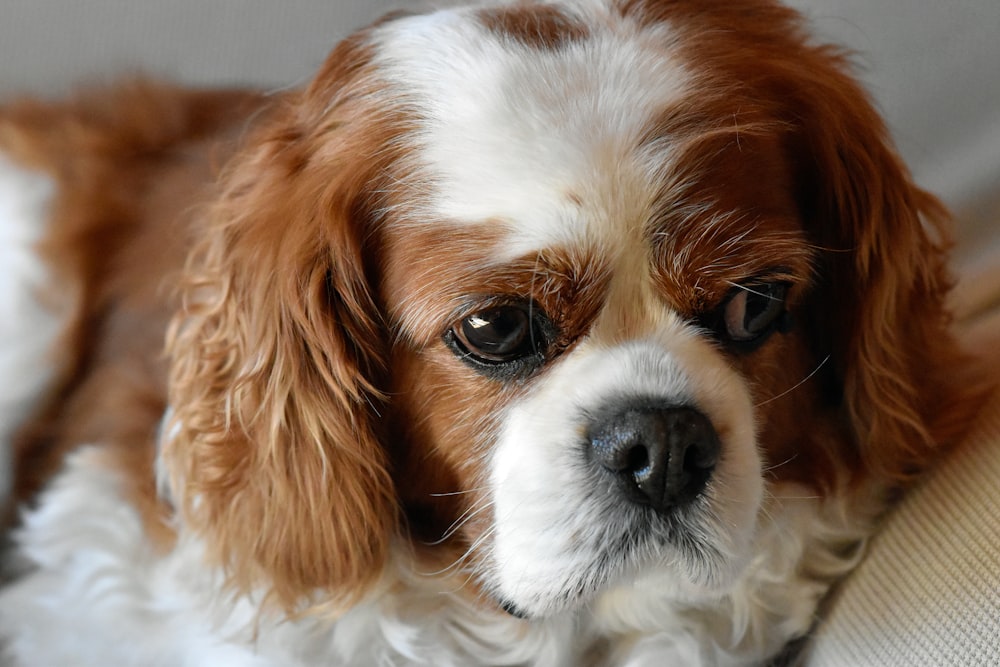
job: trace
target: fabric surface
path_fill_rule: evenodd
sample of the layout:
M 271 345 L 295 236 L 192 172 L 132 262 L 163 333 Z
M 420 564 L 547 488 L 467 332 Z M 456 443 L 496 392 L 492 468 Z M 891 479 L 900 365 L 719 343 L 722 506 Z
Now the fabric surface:
M 980 667 L 1000 664 L 1000 394 L 993 401 L 973 437 L 929 482 L 907 497 L 872 543 L 869 555 L 842 590 L 815 643 L 809 667 L 960 667 Z

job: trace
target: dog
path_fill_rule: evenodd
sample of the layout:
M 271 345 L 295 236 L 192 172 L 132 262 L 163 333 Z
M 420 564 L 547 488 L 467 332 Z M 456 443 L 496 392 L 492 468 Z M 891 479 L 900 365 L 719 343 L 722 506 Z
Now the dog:
M 886 505 L 960 435 L 969 398 L 962 353 L 948 332 L 945 210 L 914 184 L 843 52 L 813 42 L 796 12 L 768 0 L 530 0 L 391 15 L 340 43 L 307 88 L 277 93 L 192 90 L 142 80 L 84 92 L 68 102 L 16 101 L 0 108 L 0 223 L 3 227 L 0 429 L 14 514 L 0 606 L 0 636 L 14 665 L 463 665 L 613 666 L 761 664 L 803 643 L 831 586 L 852 569 Z

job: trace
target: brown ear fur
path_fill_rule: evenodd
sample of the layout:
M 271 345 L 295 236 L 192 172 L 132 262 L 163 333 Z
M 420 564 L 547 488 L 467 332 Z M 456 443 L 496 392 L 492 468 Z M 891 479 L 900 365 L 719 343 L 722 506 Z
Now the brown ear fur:
M 815 339 L 825 340 L 843 397 L 843 407 L 857 437 L 859 461 L 866 472 L 887 481 L 905 481 L 926 464 L 936 448 L 957 436 L 967 392 L 956 380 L 963 362 L 949 330 L 945 297 L 950 285 L 945 266 L 947 212 L 935 198 L 917 187 L 890 144 L 886 128 L 862 89 L 845 74 L 841 57 L 819 50 L 827 67 L 807 67 L 813 86 L 798 107 L 809 111 L 798 121 L 806 127 L 795 139 L 808 154 L 802 157 L 806 195 L 803 209 L 821 256 L 823 285 L 814 296 L 814 310 L 810 317 Z
M 340 46 L 310 91 L 285 98 L 224 175 L 219 198 L 209 210 L 185 277 L 183 306 L 175 318 L 169 339 L 172 430 L 164 455 L 185 527 L 198 533 L 225 568 L 238 591 L 263 588 L 287 610 L 300 606 L 319 588 L 335 603 L 350 601 L 380 574 L 397 521 L 397 505 L 382 441 L 379 414 L 381 376 L 387 363 L 386 336 L 370 283 L 373 262 L 366 245 L 380 187 L 377 180 L 394 157 L 385 147 L 394 131 L 388 115 L 364 108 L 371 96 L 354 94 L 365 84 L 363 45 L 360 39 Z
M 624 0 L 621 11 L 650 22 L 674 22 L 688 27 L 692 61 L 737 75 L 725 81 L 727 95 L 741 100 L 740 110 L 760 105 L 775 110 L 786 131 L 787 151 L 793 158 L 803 218 L 818 252 L 822 283 L 811 296 L 811 311 L 804 313 L 809 340 L 816 342 L 817 362 L 829 354 L 824 370 L 839 398 L 857 450 L 835 452 L 847 469 L 890 482 L 907 480 L 930 460 L 940 446 L 956 439 L 976 408 L 979 391 L 949 331 L 945 297 L 950 286 L 945 267 L 945 209 L 935 198 L 918 188 L 890 144 L 884 124 L 861 87 L 851 78 L 845 56 L 834 49 L 811 45 L 799 14 L 779 3 L 756 0 L 704 0 L 696 4 L 671 0 Z M 708 31 L 714 39 L 699 39 Z

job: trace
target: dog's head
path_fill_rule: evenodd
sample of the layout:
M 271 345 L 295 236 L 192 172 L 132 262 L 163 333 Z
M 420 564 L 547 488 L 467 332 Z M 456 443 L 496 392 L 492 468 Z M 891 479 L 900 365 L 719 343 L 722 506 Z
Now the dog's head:
M 309 89 L 281 98 L 228 170 L 189 270 L 185 306 L 174 323 L 170 398 L 177 425 L 164 453 L 186 526 L 201 535 L 241 588 L 264 585 L 289 607 L 319 590 L 342 602 L 366 589 L 398 544 L 459 568 L 487 597 L 527 615 L 545 615 L 585 602 L 612 585 L 652 570 L 674 577 L 679 595 L 716 594 L 728 587 L 749 559 L 764 496 L 778 484 L 803 484 L 821 495 L 869 480 L 898 481 L 921 467 L 933 447 L 949 358 L 937 202 L 915 187 L 887 142 L 885 128 L 835 51 L 807 43 L 794 13 L 766 0 L 521 3 L 390 18 L 340 44 Z

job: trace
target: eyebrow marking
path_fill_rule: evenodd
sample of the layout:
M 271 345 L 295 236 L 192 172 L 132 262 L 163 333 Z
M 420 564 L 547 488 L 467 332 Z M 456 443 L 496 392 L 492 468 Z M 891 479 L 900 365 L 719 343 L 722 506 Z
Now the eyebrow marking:
M 551 6 L 528 7 L 524 6 L 511 6 L 479 10 L 478 15 L 483 25 L 495 35 L 507 38 L 534 49 L 545 50 L 556 50 L 570 43 L 585 39 L 590 34 L 586 26 L 569 16 L 558 8 Z

